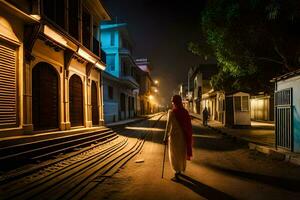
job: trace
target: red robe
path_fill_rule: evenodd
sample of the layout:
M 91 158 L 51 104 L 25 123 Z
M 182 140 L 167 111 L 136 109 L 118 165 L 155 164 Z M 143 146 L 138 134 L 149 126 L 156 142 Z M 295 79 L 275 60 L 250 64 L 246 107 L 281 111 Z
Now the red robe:
M 192 156 L 192 128 L 191 119 L 189 114 L 187 110 L 183 108 L 184 107 L 178 108 L 177 107 L 173 109 L 173 113 L 175 114 L 175 117 L 177 121 L 182 129 L 183 133 L 185 134 L 187 151 L 187 158 L 189 161 Z

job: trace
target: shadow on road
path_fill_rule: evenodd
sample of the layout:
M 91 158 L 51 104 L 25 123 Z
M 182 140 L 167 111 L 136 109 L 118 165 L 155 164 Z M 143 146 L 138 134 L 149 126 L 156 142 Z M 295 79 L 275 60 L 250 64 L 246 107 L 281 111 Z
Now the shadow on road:
M 276 187 L 290 191 L 299 193 L 300 192 L 299 190 L 300 180 L 277 177 L 266 175 L 247 172 L 231 169 L 226 168 L 212 164 L 205 163 L 204 165 L 214 170 L 220 171 L 227 174 L 256 181 L 259 182 Z
M 209 199 L 228 200 L 232 200 L 236 199 L 227 194 L 221 191 L 217 190 L 198 181 L 188 176 L 182 174 L 182 175 L 179 176 L 179 180 L 177 181 L 180 185 L 181 184 L 190 189 L 201 196 L 206 198 Z

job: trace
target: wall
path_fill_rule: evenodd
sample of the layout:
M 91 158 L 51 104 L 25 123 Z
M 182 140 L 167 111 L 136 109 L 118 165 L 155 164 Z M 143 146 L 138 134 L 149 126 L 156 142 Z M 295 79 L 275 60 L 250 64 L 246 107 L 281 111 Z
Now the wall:
M 0 15 L 0 41 L 11 45 L 16 48 L 16 54 L 17 52 L 16 61 L 16 70 L 17 78 L 16 76 L 17 86 L 17 127 L 7 128 L 0 128 L 1 136 L 5 134 L 10 134 L 13 132 L 21 132 L 24 125 L 24 104 L 23 100 L 24 94 L 24 86 L 23 82 L 24 82 L 23 76 L 24 66 L 24 48 L 23 41 L 24 25 L 22 21 L 18 18 L 3 10 L 1 10 Z
M 120 45 L 119 38 L 119 32 L 115 30 L 102 30 L 101 35 L 101 40 L 102 48 L 105 52 L 108 55 L 112 54 L 115 55 L 115 69 L 114 71 L 110 71 L 109 68 L 111 67 L 107 67 L 106 72 L 116 77 L 120 77 L 121 70 L 120 57 L 118 52 L 119 50 L 119 43 Z M 115 42 L 114 41 L 114 46 L 111 46 L 111 32 L 115 33 L 114 34 Z

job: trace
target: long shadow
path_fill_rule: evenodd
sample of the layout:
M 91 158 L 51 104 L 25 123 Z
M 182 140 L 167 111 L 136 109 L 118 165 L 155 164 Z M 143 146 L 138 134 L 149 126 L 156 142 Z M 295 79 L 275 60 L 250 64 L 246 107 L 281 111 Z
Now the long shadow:
M 268 175 L 259 174 L 231 169 L 226 168 L 212 164 L 203 164 L 206 166 L 212 169 L 226 173 L 230 175 L 236 176 L 263 183 L 269 185 L 279 188 L 298 193 L 300 192 L 299 188 L 300 182 L 300 180 L 286 178 L 270 176 Z
M 210 199 L 225 200 L 234 200 L 235 198 L 223 192 L 204 184 L 188 176 L 182 174 L 182 175 L 179 176 L 179 180 L 177 181 L 178 183 L 183 185 L 201 196 L 206 198 L 210 200 Z

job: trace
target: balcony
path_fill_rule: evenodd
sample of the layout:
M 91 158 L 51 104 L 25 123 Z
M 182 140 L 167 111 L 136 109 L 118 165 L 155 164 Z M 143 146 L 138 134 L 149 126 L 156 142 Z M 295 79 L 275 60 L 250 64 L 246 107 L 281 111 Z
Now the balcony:
M 120 78 L 123 83 L 130 88 L 134 89 L 138 89 L 139 87 L 139 85 L 134 78 L 135 77 L 133 77 L 129 75 L 122 75 Z

